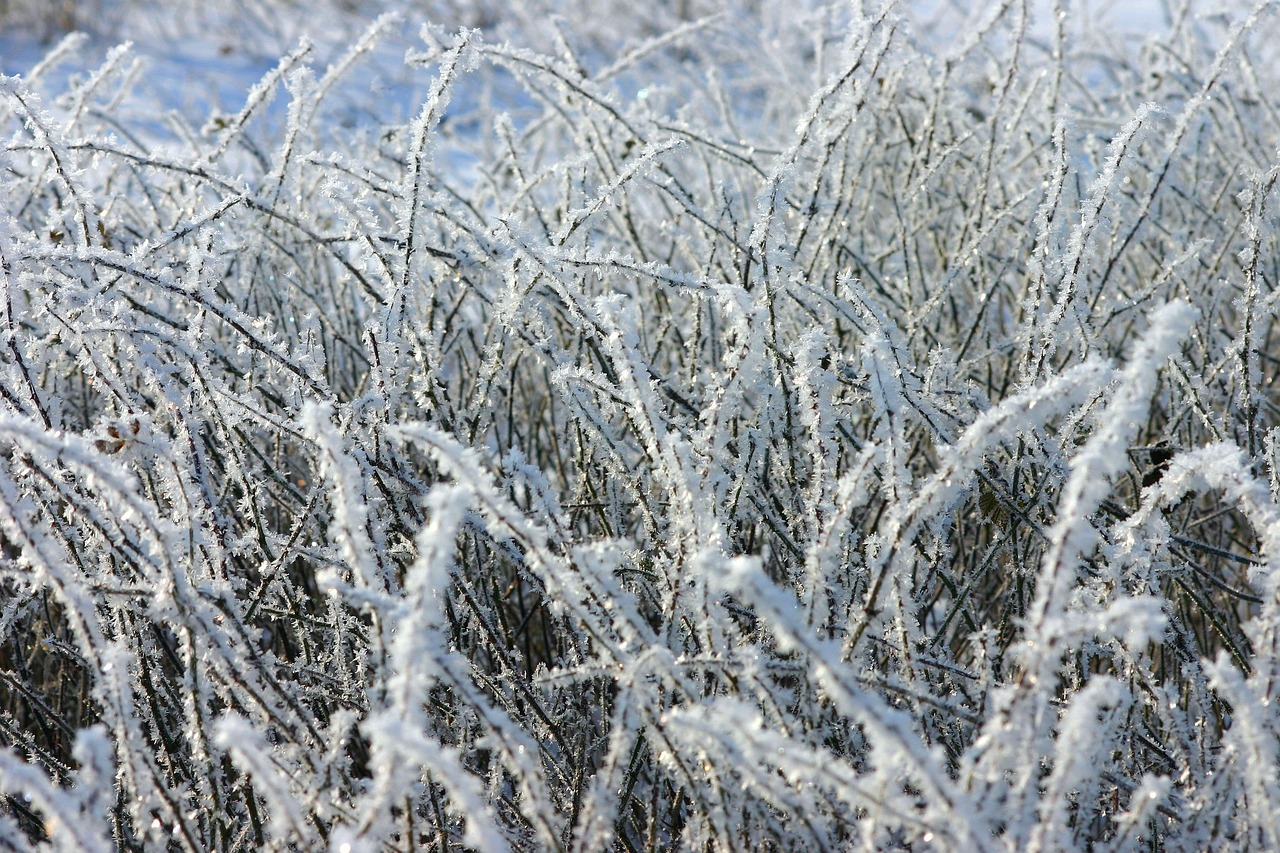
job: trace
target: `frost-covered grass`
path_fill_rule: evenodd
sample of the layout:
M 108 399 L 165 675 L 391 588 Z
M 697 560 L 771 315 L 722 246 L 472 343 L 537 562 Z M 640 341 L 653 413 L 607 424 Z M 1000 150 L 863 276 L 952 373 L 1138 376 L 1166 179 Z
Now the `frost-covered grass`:
M 301 43 L 230 109 L 176 115 L 130 93 L 148 81 L 123 48 L 80 76 L 58 72 L 91 48 L 71 40 L 29 73 L 0 82 L 0 777 L 0 847 L 76 850 L 1136 850 L 1280 850 L 1280 442 L 1276 182 L 1280 172 L 1280 29 L 1267 4 L 1221 16 L 1175 2 L 1168 25 L 1146 40 L 1108 38 L 1087 20 L 1018 2 L 986 4 L 963 24 L 947 7 L 675 0 L 609 19 L 564 2 L 565 17 L 454 2 L 485 30 L 423 29 L 396 89 L 369 70 L 412 25 L 384 17 L 332 64 Z

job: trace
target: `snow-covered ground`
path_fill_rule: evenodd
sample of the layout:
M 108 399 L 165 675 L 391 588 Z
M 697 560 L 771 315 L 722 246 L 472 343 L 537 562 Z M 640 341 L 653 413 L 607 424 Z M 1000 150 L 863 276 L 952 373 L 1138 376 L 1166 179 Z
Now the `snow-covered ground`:
M 368 96 L 380 105 L 413 109 L 415 91 L 401 62 L 406 51 L 420 47 L 417 25 L 428 20 L 446 29 L 481 25 L 502 39 L 518 32 L 528 38 L 531 20 L 542 23 L 556 15 L 585 15 L 576 28 L 618 47 L 650 33 L 645 15 L 624 4 L 584 4 L 546 2 L 525 4 L 397 3 L 386 0 L 318 0 L 312 4 L 287 0 L 230 0 L 192 4 L 155 0 L 26 0 L 16 0 L 7 16 L 0 10 L 0 74 L 28 74 L 71 29 L 87 36 L 89 40 L 62 62 L 61 76 L 90 71 L 114 45 L 127 42 L 142 64 L 143 76 L 137 94 L 153 102 L 157 111 L 174 110 L 189 117 L 213 110 L 234 111 L 246 91 L 304 38 L 315 47 L 310 61 L 320 69 L 335 59 L 380 13 L 391 12 L 402 19 L 377 45 L 375 71 L 370 73 Z M 1169 26 L 1169 0 L 1086 1 L 1069 5 L 1078 37 L 1111 36 L 1146 37 Z M 956 3 L 952 0 L 917 0 L 901 4 L 900 13 L 925 25 L 946 20 L 942 33 L 949 38 L 964 32 L 963 22 L 978 23 L 997 6 L 993 3 Z M 1030 7 L 1035 37 L 1049 35 L 1054 8 L 1053 0 L 1035 0 Z M 54 12 L 64 4 L 75 10 L 71 15 Z M 545 40 L 546 32 L 535 32 L 535 40 Z

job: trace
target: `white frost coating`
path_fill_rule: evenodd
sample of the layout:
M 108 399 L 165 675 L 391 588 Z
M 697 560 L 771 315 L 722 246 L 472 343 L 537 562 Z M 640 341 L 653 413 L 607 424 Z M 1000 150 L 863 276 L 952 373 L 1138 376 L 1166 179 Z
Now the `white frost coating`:
M 1087 520 L 1107 494 L 1109 483 L 1127 464 L 1125 453 L 1146 414 L 1150 398 L 1156 386 L 1158 370 L 1184 341 L 1196 315 L 1195 309 L 1184 303 L 1173 303 L 1160 309 L 1151 316 L 1150 327 L 1137 343 L 1117 381 L 1110 403 L 1101 415 L 1097 431 L 1072 460 L 1072 471 L 1059 504 L 1059 520 L 1049 532 L 1051 544 L 1043 562 L 1036 602 L 1032 609 L 1031 622 L 1038 628 L 1048 628 L 1047 621 L 1056 618 L 1075 571 L 1075 561 L 1096 543 L 1096 530 Z
M 114 849 L 105 818 L 112 796 L 113 781 L 111 770 L 114 763 L 110 743 L 100 729 L 85 729 L 76 734 L 75 756 L 82 768 L 73 776 L 73 787 L 66 789 L 53 785 L 40 768 L 23 760 L 9 749 L 0 750 L 0 788 L 6 795 L 21 799 L 25 807 L 37 810 L 44 817 L 43 830 L 54 850 L 89 853 Z M 25 840 L 14 836 L 5 841 L 19 845 Z
M 263 6 L 208 0 L 196 25 L 159 3 L 112 3 L 112 20 L 75 19 L 132 47 L 68 37 L 28 74 L 0 81 L 0 662 L 2 837 L 17 849 L 508 850 L 1229 850 L 1279 847 L 1280 421 L 1269 380 L 1275 360 L 1280 24 L 1263 4 L 1189 0 L 1139 40 L 1106 24 L 1119 13 L 1090 2 L 908 2 L 594 3 L 591 14 L 557 18 L 527 2 L 438 0 L 435 13 L 478 29 L 423 28 L 417 11 L 371 21 L 341 0 Z M 0 5 L 0 63 L 20 75 L 61 19 L 31 0 Z
M 418 554 L 406 577 L 406 601 L 387 617 L 395 633 L 387 638 L 389 671 L 384 707 L 363 723 L 362 730 L 369 739 L 373 778 L 357 828 L 338 834 L 330 845 L 333 850 L 348 842 L 357 850 L 395 831 L 391 808 L 397 808 L 406 793 L 415 789 L 425 772 L 430 780 L 443 784 L 449 796 L 449 808 L 465 821 L 465 842 L 485 851 L 510 849 L 507 841 L 497 827 L 479 780 L 461 766 L 456 752 L 429 735 L 430 721 L 421 710 L 442 673 L 442 661 L 449 653 L 443 638 L 445 619 L 438 600 L 449 587 L 454 541 L 468 507 L 468 491 L 440 486 L 427 497 L 430 521 L 417 537 Z
M 307 403 L 302 412 L 303 426 L 321 450 L 320 457 L 321 471 L 331 485 L 333 512 L 333 538 L 341 549 L 343 557 L 363 591 L 374 596 L 386 591 L 388 580 L 378 566 L 379 551 L 375 551 L 367 494 L 363 492 L 364 479 L 358 462 L 352 456 L 342 436 L 332 424 L 333 406 L 321 403 Z
M 1069 830 L 1068 812 L 1073 806 L 1072 798 L 1079 796 L 1091 799 L 1098 784 L 1090 759 L 1093 752 L 1103 748 L 1119 734 L 1116 730 L 1121 725 L 1120 714 L 1128 695 L 1116 680 L 1105 676 L 1093 679 L 1085 688 L 1077 693 L 1059 717 L 1052 769 L 1042 783 L 1044 792 L 1036 825 L 1027 846 L 1027 851 L 1064 850 L 1076 847 L 1078 843 Z
M 743 558 L 725 562 L 718 574 L 718 584 L 725 590 L 741 595 L 757 607 L 765 619 L 783 651 L 794 651 L 808 656 L 812 673 L 821 687 L 843 711 L 869 731 L 876 754 L 889 755 L 888 762 L 898 767 L 910 782 L 923 790 L 935 820 L 945 823 L 963 845 L 975 850 L 987 850 L 989 845 L 982 827 L 983 818 L 965 794 L 950 785 L 939 755 L 919 740 L 906 716 L 860 688 L 843 662 L 838 645 L 811 636 L 790 592 L 779 588 L 762 575 L 757 561 Z
M 230 756 L 237 767 L 251 776 L 256 790 L 264 802 L 266 818 L 272 827 L 272 835 L 281 839 L 292 838 L 297 843 L 306 843 L 314 838 L 296 792 L 292 787 L 293 776 L 273 760 L 273 749 L 266 736 L 246 719 L 238 715 L 224 715 L 218 722 L 214 730 L 213 745 Z

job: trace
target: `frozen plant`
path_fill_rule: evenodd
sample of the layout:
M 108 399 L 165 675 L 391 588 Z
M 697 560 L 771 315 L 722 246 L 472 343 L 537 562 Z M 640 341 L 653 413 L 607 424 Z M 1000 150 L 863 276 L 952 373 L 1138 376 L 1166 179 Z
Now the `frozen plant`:
M 0 80 L 0 715 L 0 840 L 13 849 L 117 850 L 1263 850 L 1280 848 L 1280 410 L 1276 409 L 1278 22 L 1268 2 L 1214 16 L 1195 2 L 1170 3 L 1168 25 L 1144 40 L 1105 39 L 1084 11 L 1011 0 L 960 17 L 946 4 L 697 1 L 598 18 L 441 1 L 440 15 L 471 13 L 481 31 L 425 25 L 405 61 L 416 78 L 412 111 L 370 102 L 368 64 L 385 60 L 408 21 L 384 15 L 331 64 L 306 40 L 284 54 L 233 111 L 148 118 L 129 47 L 63 86 L 50 71 L 91 49 L 72 37 L 29 75 Z

